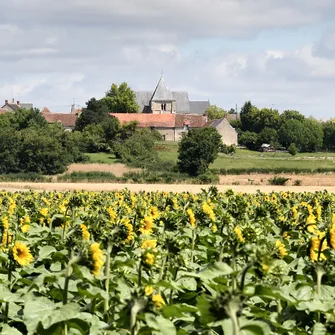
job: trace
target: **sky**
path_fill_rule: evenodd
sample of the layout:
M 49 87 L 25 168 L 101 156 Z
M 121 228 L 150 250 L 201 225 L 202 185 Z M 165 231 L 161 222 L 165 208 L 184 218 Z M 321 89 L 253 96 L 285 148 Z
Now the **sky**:
M 335 88 L 335 0 L 96 0 L 0 0 L 1 19 L 0 24 L 0 100 L 13 99 L 32 103 L 39 108 L 46 106 L 53 112 L 69 112 L 73 102 L 79 107 L 85 107 L 85 102 L 93 97 L 101 98 L 113 83 L 119 84 L 125 81 L 134 90 L 154 90 L 162 70 L 168 89 L 187 91 L 191 100 L 207 100 L 223 109 L 240 108 L 248 99 L 259 108 L 290 109 L 298 110 L 305 115 L 321 119 L 328 119 L 334 116 Z

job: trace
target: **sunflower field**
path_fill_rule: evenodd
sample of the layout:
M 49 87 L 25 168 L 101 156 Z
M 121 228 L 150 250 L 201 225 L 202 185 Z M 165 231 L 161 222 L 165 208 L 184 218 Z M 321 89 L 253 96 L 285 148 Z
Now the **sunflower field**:
M 213 187 L 198 194 L 157 192 L 153 193 L 111 192 L 0 192 L 0 331 L 2 335 L 36 334 L 77 335 L 129 334 L 133 335 L 240 334 L 335 334 L 335 195 L 326 192 L 308 193 L 237 194 L 230 191 L 221 194 Z

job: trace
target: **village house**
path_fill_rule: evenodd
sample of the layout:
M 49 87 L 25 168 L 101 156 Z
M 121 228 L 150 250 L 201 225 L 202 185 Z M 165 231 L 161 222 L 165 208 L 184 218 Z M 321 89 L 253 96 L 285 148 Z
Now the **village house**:
M 62 124 L 66 131 L 72 131 L 75 126 L 77 118 L 78 118 L 78 114 L 80 114 L 81 110 L 77 110 L 73 109 L 72 108 L 71 113 L 53 113 L 46 107 L 44 107 L 41 111 L 42 116 L 44 117 L 49 124 L 57 123 Z
M 11 103 L 10 104 L 8 100 L 5 100 L 5 104 L 1 107 L 1 110 L 3 113 L 7 111 L 8 112 L 15 112 L 15 111 L 20 109 L 20 108 L 29 110 L 33 108 L 33 104 L 31 103 L 22 103 L 19 101 L 15 101 L 13 98 Z

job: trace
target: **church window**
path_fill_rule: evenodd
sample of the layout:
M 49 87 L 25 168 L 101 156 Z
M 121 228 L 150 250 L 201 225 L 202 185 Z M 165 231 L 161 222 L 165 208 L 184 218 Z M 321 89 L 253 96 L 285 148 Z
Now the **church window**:
M 165 104 L 161 104 L 161 109 L 162 111 L 166 111 L 166 104 L 164 103 Z

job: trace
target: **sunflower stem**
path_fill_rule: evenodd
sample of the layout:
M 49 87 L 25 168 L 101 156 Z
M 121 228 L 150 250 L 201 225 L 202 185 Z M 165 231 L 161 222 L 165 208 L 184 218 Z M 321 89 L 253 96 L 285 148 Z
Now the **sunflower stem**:
M 9 289 L 11 290 L 12 271 L 12 259 L 9 260 L 8 271 L 8 277 Z M 9 305 L 9 302 L 6 302 L 5 309 L 5 321 L 4 319 L 5 324 L 8 324 Z M 7 238 L 8 240 L 8 237 Z
M 109 296 L 110 276 L 110 258 L 112 250 L 112 244 L 109 242 L 107 246 L 106 258 L 105 271 L 104 276 L 105 274 L 105 285 L 106 297 L 104 301 L 104 307 L 105 321 L 109 320 L 108 319 L 108 315 L 107 315 L 109 308 Z

